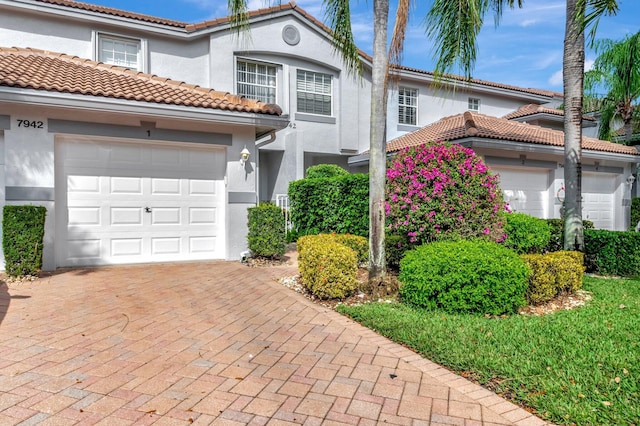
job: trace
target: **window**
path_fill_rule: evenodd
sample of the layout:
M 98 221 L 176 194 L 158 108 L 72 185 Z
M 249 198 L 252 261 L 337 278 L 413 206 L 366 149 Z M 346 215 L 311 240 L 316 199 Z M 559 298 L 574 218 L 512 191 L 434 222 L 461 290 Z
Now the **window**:
M 332 76 L 328 74 L 317 73 L 308 71 L 297 70 L 297 111 L 299 112 L 331 116 L 332 114 Z
M 398 118 L 400 124 L 415 125 L 417 124 L 417 89 L 403 87 L 399 87 L 398 102 L 399 103 Z
M 141 41 L 139 40 L 108 36 L 103 34 L 98 34 L 97 53 L 97 61 L 124 67 L 140 71 L 143 71 L 141 56 Z
M 480 103 L 480 99 L 476 98 L 473 98 L 469 97 L 468 100 L 468 110 L 478 112 L 479 110 Z
M 237 61 L 237 93 L 248 98 L 260 100 L 264 103 L 272 104 L 276 104 L 276 89 L 277 83 L 276 66 L 244 61 Z

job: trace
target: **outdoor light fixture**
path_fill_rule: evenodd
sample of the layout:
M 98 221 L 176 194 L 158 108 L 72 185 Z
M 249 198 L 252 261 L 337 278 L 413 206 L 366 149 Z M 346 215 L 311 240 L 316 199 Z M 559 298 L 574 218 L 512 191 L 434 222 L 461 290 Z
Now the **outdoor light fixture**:
M 241 155 L 240 159 L 240 163 L 243 167 L 249 158 L 250 154 L 249 150 L 245 146 L 241 152 L 240 155 Z
M 626 182 L 630 185 L 632 185 L 633 184 L 635 180 L 635 176 L 634 175 L 630 175 L 626 178 Z

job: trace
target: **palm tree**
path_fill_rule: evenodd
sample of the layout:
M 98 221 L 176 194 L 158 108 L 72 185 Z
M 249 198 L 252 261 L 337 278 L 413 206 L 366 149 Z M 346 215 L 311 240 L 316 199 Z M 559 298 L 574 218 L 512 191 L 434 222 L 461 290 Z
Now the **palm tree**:
M 391 42 L 391 49 L 387 51 L 387 27 L 389 8 L 389 0 L 374 0 L 374 37 L 372 67 L 371 114 L 370 135 L 370 158 L 369 167 L 370 177 L 369 282 L 374 283 L 383 278 L 386 273 L 385 250 L 385 212 L 384 208 L 386 172 L 386 144 L 387 88 L 390 60 L 400 57 L 407 23 L 411 0 L 399 0 L 394 30 Z M 334 47 L 341 55 L 349 71 L 361 73 L 361 58 L 354 39 L 350 18 L 349 0 L 323 0 L 325 11 L 325 18 L 331 30 Z M 237 30 L 248 29 L 247 0 L 228 0 L 228 8 L 230 12 L 232 28 Z
M 567 0 L 563 66 L 564 98 L 565 109 L 564 128 L 565 137 L 564 141 L 565 217 L 565 250 L 584 250 L 581 199 L 581 171 L 582 109 L 585 41 L 584 30 L 591 25 L 590 37 L 593 39 L 600 16 L 616 14 L 618 8 L 616 0 Z M 440 78 L 457 64 L 466 78 L 470 78 L 476 58 L 477 48 L 476 40 L 487 12 L 494 11 L 496 26 L 505 7 L 522 7 L 525 0 L 433 0 L 433 5 L 426 17 L 427 35 L 434 40 L 437 60 L 435 72 Z
M 629 144 L 632 140 L 635 127 L 640 123 L 640 106 L 638 102 L 640 98 L 640 31 L 620 41 L 616 41 L 608 39 L 600 40 L 595 43 L 595 49 L 598 55 L 591 70 L 585 73 L 585 86 L 586 96 L 597 105 L 601 115 L 601 123 L 599 131 L 599 139 L 612 140 L 616 135 L 615 122 L 622 122 L 625 143 Z M 606 93 L 601 93 L 597 91 L 602 90 Z

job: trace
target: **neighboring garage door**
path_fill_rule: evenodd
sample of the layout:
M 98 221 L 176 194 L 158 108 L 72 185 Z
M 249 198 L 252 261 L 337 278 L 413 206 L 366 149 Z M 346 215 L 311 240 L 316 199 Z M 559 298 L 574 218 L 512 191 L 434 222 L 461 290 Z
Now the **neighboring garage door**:
M 56 144 L 56 194 L 57 214 L 56 249 L 58 266 L 74 266 L 224 258 L 224 214 L 225 198 L 224 183 L 225 151 L 217 149 L 178 145 L 158 145 L 142 143 L 122 143 L 101 141 L 63 140 Z
M 616 175 L 601 173 L 583 173 L 582 182 L 583 208 L 583 218 L 594 222 L 594 226 L 599 229 L 615 230 L 614 211 L 614 200 L 616 188 Z
M 505 201 L 509 203 L 513 211 L 526 213 L 536 217 L 544 218 L 548 218 L 548 204 L 549 196 L 548 192 L 549 182 L 549 171 L 546 169 L 505 169 L 489 166 L 493 172 L 499 175 L 500 179 L 500 185 L 504 193 Z

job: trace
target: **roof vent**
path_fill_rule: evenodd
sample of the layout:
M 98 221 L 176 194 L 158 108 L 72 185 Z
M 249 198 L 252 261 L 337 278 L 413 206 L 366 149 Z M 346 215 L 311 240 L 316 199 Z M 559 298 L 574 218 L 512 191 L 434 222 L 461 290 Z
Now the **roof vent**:
M 292 46 L 297 45 L 300 41 L 300 34 L 298 30 L 295 26 L 291 25 L 286 25 L 282 31 L 282 37 L 284 41 L 288 44 Z

